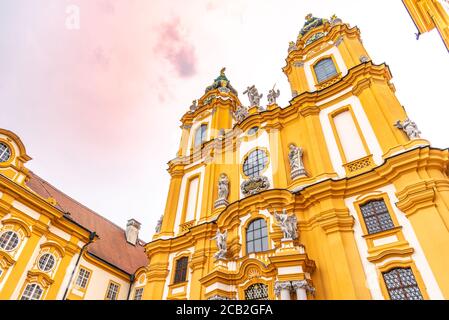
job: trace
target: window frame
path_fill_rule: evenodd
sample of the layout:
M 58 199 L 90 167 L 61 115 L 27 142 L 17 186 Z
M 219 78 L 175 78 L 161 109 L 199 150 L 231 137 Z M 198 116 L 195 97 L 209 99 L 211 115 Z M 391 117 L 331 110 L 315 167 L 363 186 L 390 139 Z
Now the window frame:
M 0 148 L 2 144 L 5 148 L 2 150 L 0 149 L 0 163 L 3 164 L 10 163 L 13 156 L 13 152 L 11 146 L 2 140 L 0 142 Z M 3 157 L 6 152 L 8 155 L 9 156 L 5 159 L 2 159 L 2 155 Z
M 18 300 L 33 300 L 35 301 L 42 300 L 45 290 L 39 283 L 35 282 L 31 282 L 26 284 L 20 296 L 20 299 Z M 32 290 L 30 295 L 24 299 L 25 294 L 29 286 L 35 286 Z M 35 293 L 37 288 L 38 288 L 42 291 L 41 292 L 38 299 L 34 299 L 33 297 Z
M 11 237 L 9 238 L 5 244 L 5 247 L 3 247 L 0 243 L 0 250 L 2 250 L 6 252 L 12 252 L 19 248 L 20 245 L 22 240 L 20 235 L 16 230 L 6 229 L 0 232 L 0 239 L 2 238 L 4 234 L 9 233 L 10 233 L 14 234 L 17 238 L 17 242 L 14 247 L 10 249 L 6 249 L 6 248 L 9 244 L 11 240 Z
M 396 213 L 391 204 L 390 198 L 388 192 L 376 192 L 361 197 L 357 200 L 353 202 L 363 234 L 366 239 L 376 238 L 387 234 L 396 234 L 398 238 L 398 242 L 403 240 L 403 236 L 400 231 L 401 227 L 397 220 Z M 361 210 L 361 206 L 373 200 L 383 200 L 388 211 L 390 218 L 393 223 L 393 227 L 391 229 L 385 230 L 375 233 L 369 233 L 364 217 Z
M 245 171 L 245 164 L 249 158 L 252 153 L 258 151 L 264 152 L 266 156 L 266 163 L 264 167 L 260 170 L 259 175 L 260 176 L 262 176 L 265 171 L 269 169 L 270 163 L 270 153 L 269 153 L 267 148 L 265 147 L 258 147 L 260 146 L 253 148 L 247 152 L 243 158 L 243 160 L 241 166 L 241 173 L 243 177 L 247 179 L 252 178 L 257 176 L 249 176 Z
M 410 255 L 408 255 L 406 260 L 396 260 L 390 261 L 377 269 L 377 275 L 378 279 L 381 289 L 382 294 L 385 300 L 391 300 L 389 292 L 383 277 L 383 273 L 391 270 L 397 268 L 411 268 L 413 274 L 415 278 L 417 285 L 424 300 L 428 300 L 430 299 L 428 294 L 422 277 L 420 273 Z
M 206 123 L 201 123 L 196 129 L 193 136 L 193 149 L 196 149 L 201 148 L 204 143 L 207 142 L 207 135 L 208 127 L 208 123 L 204 122 Z M 197 138 L 199 132 L 200 134 L 200 142 L 197 146 Z M 202 129 L 205 128 L 204 130 Z
M 133 300 L 137 300 L 138 301 L 142 300 L 144 289 L 143 285 L 142 287 L 138 287 L 134 289 L 134 296 Z M 138 291 L 140 292 L 139 299 L 136 299 Z
M 391 216 L 391 213 L 384 198 L 380 198 L 378 199 L 370 199 L 363 202 L 359 204 L 359 206 L 363 221 L 366 229 L 367 235 L 372 235 L 391 230 L 395 228 L 396 226 Z M 364 207 L 372 204 L 374 202 L 383 202 L 384 207 L 385 205 L 386 212 L 377 212 L 373 209 L 374 213 L 370 216 L 365 216 L 363 212 Z M 381 229 L 378 231 L 370 231 L 370 229 L 367 222 L 367 218 L 371 218 L 369 217 L 374 217 L 377 222 L 377 226 Z M 391 226 L 387 229 L 383 229 L 384 223 L 383 225 L 379 217 L 379 216 L 384 214 L 386 213 L 388 214 L 389 222 L 391 222 Z
M 245 238 L 244 237 L 245 249 L 245 254 L 248 255 L 252 253 L 256 254 L 261 252 L 265 252 L 270 250 L 270 241 L 268 224 L 265 217 L 258 216 L 248 221 L 244 228 L 244 232 Z M 254 239 L 248 240 L 248 233 L 250 226 L 252 226 L 255 222 L 260 220 L 263 221 L 265 224 L 266 231 L 266 235 L 261 237 L 257 239 Z M 263 242 L 262 242 L 264 238 L 266 238 L 267 250 L 255 251 L 254 246 L 253 247 L 253 251 L 250 252 L 248 249 L 248 241 L 255 242 L 255 240 L 259 240 L 261 241 L 261 245 L 263 248 Z M 261 230 L 264 228 L 259 228 L 256 230 Z M 251 231 L 254 233 L 255 229 Z
M 44 253 L 40 254 L 37 260 L 37 268 L 41 271 L 47 273 L 48 273 L 55 269 L 56 266 L 58 261 L 57 257 L 52 253 L 50 252 L 42 252 Z M 47 255 L 53 259 L 52 266 L 47 270 L 42 269 L 41 266 L 41 259 Z M 49 261 L 48 258 L 46 262 L 45 261 L 45 266 L 47 266 Z
M 189 256 L 187 255 L 181 255 L 183 256 L 176 257 L 174 260 L 173 265 L 174 263 L 173 270 L 173 275 L 171 283 L 173 285 L 177 285 L 188 282 L 188 276 L 189 260 Z M 184 260 L 186 261 L 185 270 L 184 280 L 181 281 L 177 279 L 178 263 L 180 260 Z
M 79 269 L 78 270 L 77 276 L 75 280 L 75 287 L 80 290 L 84 291 L 87 290 L 89 283 L 93 273 L 92 270 L 85 267 L 81 265 Z M 81 270 L 84 270 L 85 272 L 89 272 L 89 276 L 87 277 L 85 286 L 84 287 L 77 283 L 80 277 Z
M 120 284 L 114 281 L 110 280 L 108 284 L 104 300 L 109 300 L 113 301 L 118 300 L 119 296 L 120 288 L 121 287 Z M 115 299 L 110 298 L 108 297 L 112 286 L 116 286 L 117 288 L 116 292 L 115 293 Z
M 408 295 L 406 288 L 416 288 L 418 291 L 422 299 L 417 299 L 420 300 L 424 300 L 424 298 L 422 294 L 416 278 L 411 267 L 396 267 L 392 268 L 387 271 L 382 272 L 382 279 L 384 282 L 387 289 L 388 295 L 389 293 L 390 300 L 403 300 L 401 299 L 392 299 L 392 293 L 388 287 L 387 281 L 385 278 L 385 276 L 394 272 L 400 273 L 399 272 L 398 270 L 406 270 L 410 272 L 413 279 L 415 283 L 415 285 L 407 285 L 403 282 L 401 277 L 399 273 L 397 276 L 398 280 L 399 278 L 400 286 L 396 289 L 399 290 L 407 297 L 409 297 L 409 293 Z M 403 299 L 406 300 L 416 300 L 414 299 Z
M 320 57 L 311 64 L 310 68 L 316 85 L 318 86 L 330 80 L 339 76 L 340 76 L 341 72 L 333 54 L 332 54 Z M 323 80 L 319 80 L 316 72 L 315 68 L 321 61 L 328 60 L 329 58 L 332 62 L 335 70 L 335 74 Z

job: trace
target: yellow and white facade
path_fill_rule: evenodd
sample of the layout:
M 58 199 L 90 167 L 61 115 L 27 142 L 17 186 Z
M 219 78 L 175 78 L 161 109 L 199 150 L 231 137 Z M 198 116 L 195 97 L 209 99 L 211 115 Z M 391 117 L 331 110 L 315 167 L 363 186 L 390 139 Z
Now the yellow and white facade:
M 157 233 L 145 248 L 150 262 L 145 271 L 147 282 L 142 293 L 145 299 L 449 299 L 449 294 L 449 208 L 448 150 L 433 147 L 424 139 L 397 99 L 388 66 L 372 62 L 362 43 L 359 29 L 342 22 L 339 18 L 321 19 L 308 15 L 296 42 L 290 43 L 284 71 L 290 83 L 293 98 L 285 108 L 276 104 L 276 91 L 271 91 L 268 107 L 260 106 L 260 95 L 248 86 L 251 107 L 244 107 L 223 72 L 181 119 L 182 136 L 177 157 L 169 162 L 170 183 L 165 212 Z M 282 211 L 293 220 L 298 236 L 287 236 L 277 216 Z
M 0 300 L 59 300 L 63 299 L 78 300 L 84 299 L 93 300 L 101 300 L 105 299 L 118 300 L 134 299 L 134 288 L 139 282 L 134 280 L 134 272 L 147 263 L 142 244 L 139 239 L 126 239 L 128 230 L 132 230 L 131 224 L 136 225 L 135 220 L 129 220 L 132 222 L 126 231 L 119 228 L 56 189 L 27 169 L 24 164 L 31 159 L 27 154 L 24 145 L 18 136 L 11 131 L 0 129 Z M 122 255 L 131 260 L 122 262 L 109 254 L 114 251 L 118 255 Z M 106 238 L 111 235 L 116 238 L 113 244 Z
M 405 6 L 416 26 L 418 30 L 418 35 L 436 29 L 439 33 L 448 51 L 449 51 L 449 0 L 402 0 Z

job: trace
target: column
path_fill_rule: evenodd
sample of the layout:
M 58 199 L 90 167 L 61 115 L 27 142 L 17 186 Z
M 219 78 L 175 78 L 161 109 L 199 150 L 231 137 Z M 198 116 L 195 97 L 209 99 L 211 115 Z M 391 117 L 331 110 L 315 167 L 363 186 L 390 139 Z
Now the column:
M 292 281 L 292 286 L 293 288 L 296 292 L 297 298 L 297 300 L 307 300 L 307 291 L 306 291 L 309 287 L 309 286 L 306 280 L 301 280 L 299 281 Z
M 292 288 L 291 282 L 289 281 L 277 281 L 276 280 L 274 289 L 276 297 L 280 297 L 280 300 L 291 300 L 290 292 Z

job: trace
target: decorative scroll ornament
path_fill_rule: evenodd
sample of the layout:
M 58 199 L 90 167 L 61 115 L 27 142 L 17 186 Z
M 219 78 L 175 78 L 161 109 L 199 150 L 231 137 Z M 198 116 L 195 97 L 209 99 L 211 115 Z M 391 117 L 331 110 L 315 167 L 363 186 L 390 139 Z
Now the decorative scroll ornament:
M 276 296 L 280 296 L 282 290 L 287 290 L 290 292 L 292 289 L 292 285 L 290 281 L 276 281 L 275 284 L 274 288 L 274 292 Z
M 276 104 L 276 100 L 280 95 L 280 91 L 278 88 L 276 92 L 275 89 L 275 84 L 273 87 L 269 92 L 267 96 L 268 101 L 269 105 L 271 105 Z
M 238 122 L 236 123 L 240 123 L 244 120 L 249 116 L 249 113 L 247 108 L 243 106 L 239 106 L 233 114 L 235 119 Z
M 163 215 L 161 215 L 159 219 L 155 228 L 155 232 L 158 233 L 161 231 L 162 223 L 163 219 Z
M 246 88 L 248 89 L 244 91 L 243 94 L 248 94 L 248 97 L 250 102 L 250 106 L 252 107 L 256 106 L 260 106 L 260 101 L 263 96 L 263 94 L 261 94 L 259 95 L 257 88 L 256 89 L 255 85 L 253 85 Z
M 216 240 L 216 243 L 218 250 L 214 255 L 214 258 L 217 260 L 222 259 L 226 259 L 227 250 L 227 246 L 226 242 L 227 240 L 227 230 L 223 233 L 221 233 L 219 229 L 218 229 L 215 236 L 210 240 Z
M 401 123 L 400 119 L 393 125 L 396 127 L 403 130 L 411 140 L 415 139 L 419 139 L 421 133 L 418 128 L 415 122 L 411 121 L 408 117 Z
M 216 208 L 220 206 L 227 206 L 229 203 L 227 199 L 229 195 L 229 180 L 226 174 L 222 173 L 220 176 L 218 183 L 218 199 L 215 201 L 214 206 Z
M 306 176 L 306 171 L 305 171 L 302 159 L 303 153 L 303 149 L 293 144 L 290 144 L 289 147 L 290 150 L 288 155 L 290 164 L 291 172 L 291 179 L 294 179 L 298 177 L 305 176 Z
M 294 240 L 298 239 L 297 224 L 297 219 L 295 214 L 289 215 L 286 213 L 286 209 L 283 209 L 283 212 L 279 214 L 275 211 L 274 212 L 274 216 L 278 225 L 279 225 L 283 233 L 283 239 Z
M 270 184 L 267 177 L 263 176 L 253 176 L 255 177 L 250 177 L 249 179 L 242 182 L 241 186 L 241 190 L 243 194 L 245 197 L 251 195 L 256 194 L 262 191 L 267 190 L 270 186 Z
M 312 43 L 325 36 L 328 33 L 322 32 L 318 32 L 314 34 L 306 41 L 305 46 L 306 46 Z

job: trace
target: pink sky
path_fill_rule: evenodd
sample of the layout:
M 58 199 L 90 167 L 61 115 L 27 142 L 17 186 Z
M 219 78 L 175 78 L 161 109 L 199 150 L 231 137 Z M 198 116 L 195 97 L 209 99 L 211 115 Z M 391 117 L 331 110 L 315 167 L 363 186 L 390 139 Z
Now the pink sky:
M 21 137 L 33 159 L 28 164 L 29 168 L 71 196 L 123 227 L 129 218 L 135 218 L 143 224 L 141 235 L 144 240 L 149 240 L 157 220 L 163 212 L 169 180 L 166 163 L 175 156 L 178 147 L 180 118 L 193 100 L 199 98 L 223 66 L 227 66 L 227 75 L 243 103 L 249 103 L 242 93 L 248 85 L 255 84 L 264 95 L 275 83 L 281 90 L 280 106 L 286 106 L 291 97 L 288 81 L 280 69 L 284 66 L 289 41 L 295 40 L 307 13 L 312 12 L 315 16 L 330 17 L 334 12 L 345 21 L 360 28 L 365 45 L 375 63 L 385 62 L 390 66 L 399 98 L 426 137 L 437 147 L 447 147 L 448 127 L 447 78 L 449 71 L 449 56 L 436 32 L 423 35 L 418 42 L 414 37 L 416 30 L 401 1 L 383 0 L 360 5 L 360 1 L 241 0 L 237 1 L 71 0 L 3 0 L 0 4 L 0 127 L 14 131 Z M 68 5 L 76 5 L 80 10 L 80 30 L 71 30 L 66 27 Z

